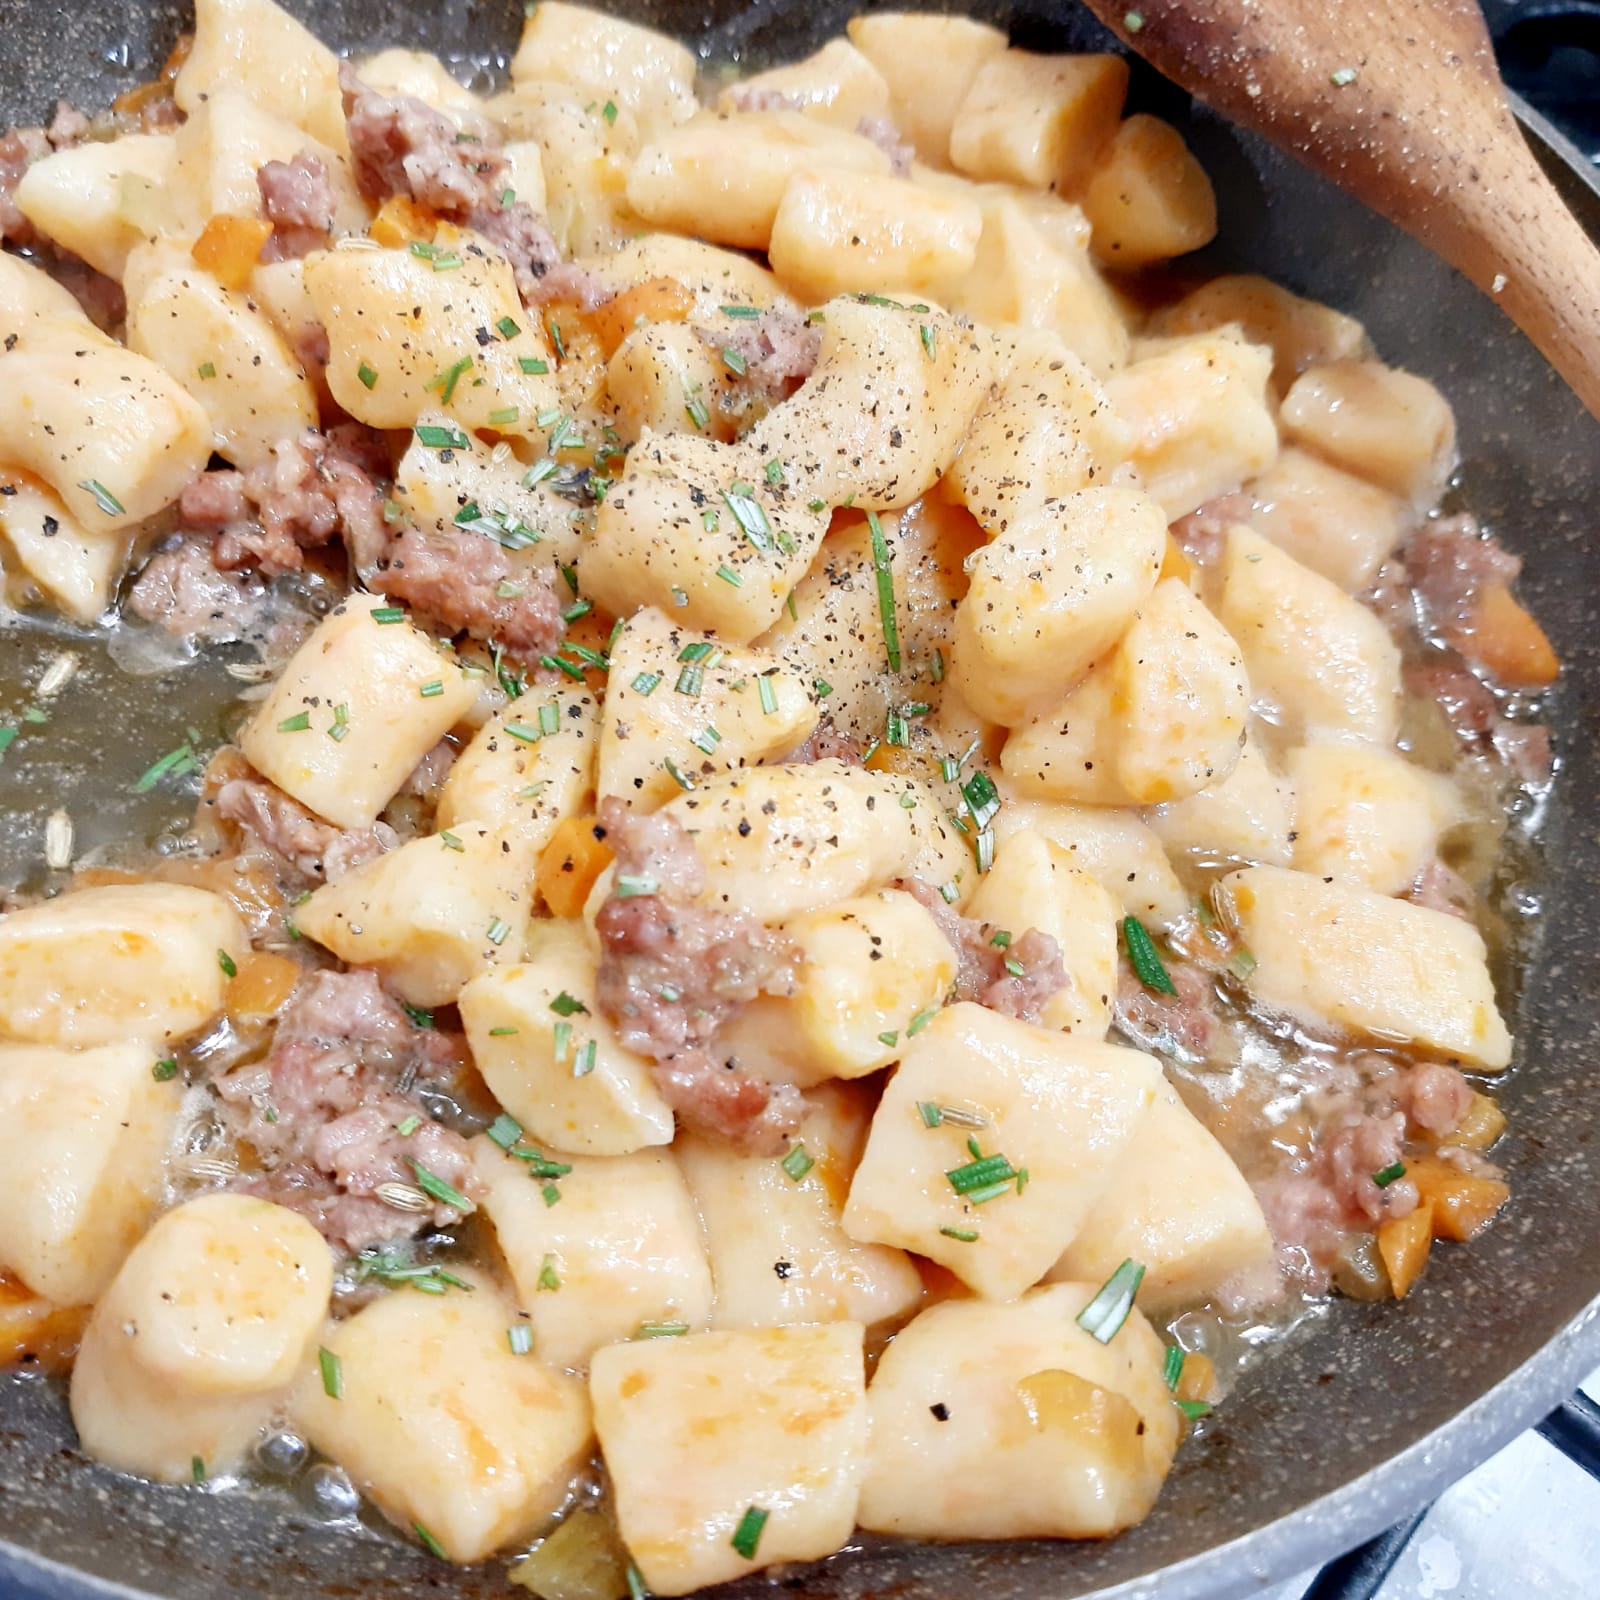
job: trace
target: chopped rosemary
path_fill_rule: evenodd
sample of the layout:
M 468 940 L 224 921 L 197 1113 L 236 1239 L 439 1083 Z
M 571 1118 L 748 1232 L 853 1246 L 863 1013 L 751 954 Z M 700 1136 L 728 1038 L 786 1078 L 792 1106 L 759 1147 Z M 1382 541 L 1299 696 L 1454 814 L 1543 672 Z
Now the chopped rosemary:
M 408 1161 L 415 1175 L 417 1184 L 424 1192 L 434 1199 L 463 1213 L 469 1213 L 474 1209 L 472 1202 L 451 1185 L 415 1159 Z
M 1076 1318 L 1077 1324 L 1101 1344 L 1109 1344 L 1124 1324 L 1132 1308 L 1145 1272 L 1145 1267 L 1129 1258 L 1124 1260 Z
M 1176 996 L 1177 990 L 1148 931 L 1136 916 L 1127 915 L 1122 924 L 1123 941 L 1130 962 L 1141 983 L 1150 990 Z
M 753 1560 L 763 1531 L 770 1515 L 769 1510 L 752 1504 L 744 1513 L 730 1540 L 737 1553 L 746 1560 Z
M 343 1398 L 343 1387 L 342 1364 L 339 1356 L 325 1347 L 319 1347 L 318 1356 L 321 1380 L 324 1392 L 331 1399 L 338 1400 Z
M 869 511 L 867 515 L 870 532 L 880 614 L 888 663 L 891 670 L 897 672 L 901 669 L 901 654 L 895 610 L 895 594 L 888 547 L 877 511 Z

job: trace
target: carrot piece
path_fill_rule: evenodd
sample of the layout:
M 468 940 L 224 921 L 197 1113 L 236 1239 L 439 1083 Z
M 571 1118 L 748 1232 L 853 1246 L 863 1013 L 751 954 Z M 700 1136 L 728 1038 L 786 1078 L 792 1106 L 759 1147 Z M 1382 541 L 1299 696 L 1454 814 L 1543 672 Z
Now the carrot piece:
M 0 1270 L 0 1371 L 30 1358 L 48 1372 L 67 1368 L 77 1348 L 88 1313 L 88 1307 L 60 1308 L 38 1296 L 17 1279 Z
M 273 1017 L 288 999 L 303 971 L 299 963 L 286 956 L 269 952 L 249 951 L 238 959 L 236 976 L 229 982 L 227 1008 L 235 1017 L 261 1019 Z
M 1379 1227 L 1377 1235 L 1379 1253 L 1387 1271 L 1394 1298 L 1402 1299 L 1422 1271 L 1430 1253 L 1434 1224 L 1434 1203 L 1425 1199 L 1407 1216 L 1388 1220 Z
M 432 240 L 437 222 L 436 214 L 407 196 L 394 195 L 384 201 L 369 227 L 369 237 L 384 247 L 398 248 L 414 241 Z
M 1191 582 L 1194 574 L 1194 563 L 1169 532 L 1166 537 L 1166 546 L 1158 581 L 1173 577 L 1177 577 L 1185 583 Z
M 1492 1145 L 1504 1131 L 1507 1119 L 1496 1101 L 1492 1097 L 1475 1092 L 1470 1106 L 1448 1139 L 1448 1143 L 1482 1151 Z
M 614 858 L 613 852 L 595 835 L 595 817 L 567 817 L 560 824 L 539 857 L 535 874 L 536 885 L 553 914 L 560 917 L 574 917 L 580 914 L 597 879 Z
M 1218 1394 L 1214 1364 L 1209 1358 L 1202 1354 L 1191 1352 L 1185 1354 L 1175 1392 L 1175 1398 L 1182 1401 L 1214 1403 Z
M 1484 1229 L 1509 1199 L 1510 1187 L 1501 1181 L 1469 1175 L 1441 1160 L 1424 1158 L 1407 1162 L 1406 1173 L 1414 1182 L 1423 1201 L 1433 1203 L 1432 1229 L 1434 1237 L 1464 1242 L 1473 1238 Z
M 647 322 L 682 322 L 694 307 L 694 295 L 687 287 L 674 279 L 665 276 L 648 279 L 631 287 L 590 314 L 591 325 L 608 360 L 640 320 Z
M 239 289 L 247 283 L 257 263 L 261 249 L 273 231 L 272 224 L 263 219 L 220 213 L 210 218 L 192 247 L 191 254 L 197 265 L 217 278 L 228 289 Z
M 1557 678 L 1560 668 L 1558 657 L 1540 625 L 1516 599 L 1506 584 L 1494 584 L 1480 592 L 1466 627 L 1452 633 L 1452 642 L 1470 659 L 1483 666 L 1508 687 L 1530 689 L 1548 686 Z

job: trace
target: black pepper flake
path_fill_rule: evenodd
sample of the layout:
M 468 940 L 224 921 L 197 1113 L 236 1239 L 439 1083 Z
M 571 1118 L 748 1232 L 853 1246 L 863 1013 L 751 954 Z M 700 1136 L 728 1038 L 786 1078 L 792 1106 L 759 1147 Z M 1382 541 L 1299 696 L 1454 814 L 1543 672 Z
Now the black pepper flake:
M 781 1280 L 788 1280 L 793 1270 L 793 1263 L 786 1261 L 777 1261 L 774 1265 L 775 1274 Z
M 936 1420 L 943 1422 L 949 1420 L 950 1412 L 948 1406 L 941 1401 L 930 1406 L 930 1411 Z

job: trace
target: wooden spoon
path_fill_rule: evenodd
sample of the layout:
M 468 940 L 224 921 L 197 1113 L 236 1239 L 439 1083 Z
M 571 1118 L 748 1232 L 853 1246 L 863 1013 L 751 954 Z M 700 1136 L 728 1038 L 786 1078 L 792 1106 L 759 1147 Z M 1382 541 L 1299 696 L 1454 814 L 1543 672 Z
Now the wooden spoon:
M 1500 305 L 1600 418 L 1600 254 L 1539 167 L 1509 110 L 1481 12 L 1474 0 L 1086 0 L 1091 9 L 1138 54 L 1232 121 L 1261 132 L 1434 249 Z

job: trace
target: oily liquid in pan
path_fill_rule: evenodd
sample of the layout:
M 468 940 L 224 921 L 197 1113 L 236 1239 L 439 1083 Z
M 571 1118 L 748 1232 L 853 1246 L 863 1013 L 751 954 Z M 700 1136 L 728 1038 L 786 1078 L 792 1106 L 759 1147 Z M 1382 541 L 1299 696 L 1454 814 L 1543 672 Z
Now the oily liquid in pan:
M 137 687 L 130 698 L 133 706 L 148 707 L 150 698 L 160 698 L 162 712 L 181 712 L 172 723 L 172 737 L 147 738 L 153 731 L 153 718 L 141 711 L 142 723 L 137 721 L 126 773 L 114 772 L 104 748 L 109 730 L 129 727 L 129 720 L 116 712 L 120 696 L 111 675 L 101 677 L 94 661 L 95 647 L 89 640 L 75 640 L 71 647 L 82 650 L 85 666 L 73 693 L 63 698 L 59 715 L 53 714 L 53 726 L 69 741 L 74 735 L 73 701 L 81 695 L 89 701 L 82 718 L 87 744 L 95 745 L 94 791 L 119 795 L 147 761 L 152 749 L 164 749 L 181 737 L 185 715 L 202 718 L 207 744 L 228 728 L 229 713 L 217 710 L 219 697 L 209 700 L 194 691 L 198 677 L 210 668 L 187 667 L 179 677 L 159 680 L 164 691 L 169 684 L 176 694 L 170 703 L 166 694 L 149 698 Z M 1292 1065 L 1302 1044 L 1261 1029 L 1251 1028 L 1253 1059 L 1262 1063 L 1281 1062 Z M 86 847 L 92 843 L 97 830 L 109 837 L 128 836 L 127 824 L 106 812 L 90 817 L 86 808 L 79 835 Z M 10 754 L 16 773 L 38 778 L 45 769 L 27 758 L 21 744 Z M 1250 1329 L 1239 1336 L 1248 1347 L 1270 1341 L 1276 1329 Z M 40 640 L 28 639 L 26 652 L 35 666 L 50 656 Z M 54 773 L 69 784 L 74 774 L 70 756 Z M 1532 838 L 1537 812 L 1526 822 L 1518 821 L 1516 833 Z M 25 633 L 9 633 L 5 646 L 33 631 L 30 626 Z M 1486 809 L 1479 822 L 1492 824 L 1492 812 Z M 148 831 L 144 817 L 157 820 L 154 808 L 139 819 Z M 223 692 L 230 686 L 219 679 L 214 688 Z M 173 827 L 181 827 L 183 818 L 168 818 Z M 1526 883 L 1511 886 L 1518 893 L 1526 893 Z M 1229 1354 L 1226 1344 L 1218 1344 L 1219 1355 Z

